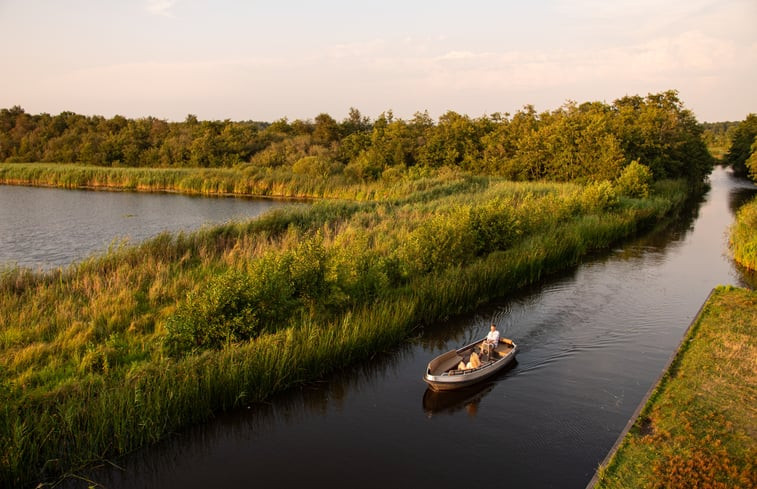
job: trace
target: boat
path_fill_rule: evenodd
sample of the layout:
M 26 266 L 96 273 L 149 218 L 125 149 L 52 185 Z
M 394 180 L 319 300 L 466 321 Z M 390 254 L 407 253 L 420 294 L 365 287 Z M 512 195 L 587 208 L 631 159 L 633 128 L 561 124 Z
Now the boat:
M 442 391 L 454 390 L 469 386 L 490 377 L 514 361 L 518 348 L 514 342 L 507 338 L 500 338 L 498 345 L 489 353 L 481 351 L 485 339 L 479 340 L 456 350 L 449 351 L 435 358 L 429 362 L 425 375 L 424 380 L 433 390 Z M 474 353 L 480 358 L 480 364 L 474 368 L 459 368 L 469 364 L 471 357 Z

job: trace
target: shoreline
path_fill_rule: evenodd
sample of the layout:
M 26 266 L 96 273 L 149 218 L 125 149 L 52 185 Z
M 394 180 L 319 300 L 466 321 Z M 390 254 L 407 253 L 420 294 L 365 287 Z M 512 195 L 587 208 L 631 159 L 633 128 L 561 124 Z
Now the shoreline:
M 757 294 L 752 290 L 719 285 L 711 291 L 695 316 L 658 379 L 642 400 L 607 455 L 596 470 L 586 489 L 612 489 L 626 487 L 669 487 L 660 484 L 681 483 L 727 484 L 705 487 L 740 487 L 739 482 L 749 484 L 751 458 L 755 451 L 755 443 L 742 447 L 744 435 L 755 431 L 754 415 L 739 416 L 728 412 L 723 406 L 739 403 L 743 390 L 748 390 L 749 378 L 723 379 L 723 374 L 715 375 L 720 362 L 713 349 L 729 349 L 725 354 L 732 354 L 734 349 L 747 350 L 745 362 L 754 361 L 754 351 L 749 351 L 749 342 L 735 346 L 732 336 L 742 322 L 753 338 L 757 321 L 757 313 L 752 305 L 757 301 Z M 717 322 L 720 315 L 732 321 Z M 721 341 L 723 345 L 715 344 L 708 336 Z M 660 477 L 671 479 L 660 482 Z M 704 442 L 704 447 L 695 446 Z M 742 311 L 746 318 L 739 316 Z
M 626 437 L 631 430 L 638 422 L 642 413 L 649 403 L 650 399 L 660 387 L 661 382 L 670 374 L 670 368 L 679 356 L 683 354 L 681 349 L 685 342 L 689 340 L 694 326 L 698 322 L 703 310 L 711 298 L 716 289 L 712 289 L 707 296 L 698 310 L 696 314 L 684 332 L 681 339 L 675 349 L 671 354 L 663 369 L 655 381 L 648 390 L 629 419 L 626 425 L 619 435 L 607 454 L 595 471 L 594 475 L 587 485 L 585 489 L 593 489 L 598 482 L 601 471 L 609 466 Z

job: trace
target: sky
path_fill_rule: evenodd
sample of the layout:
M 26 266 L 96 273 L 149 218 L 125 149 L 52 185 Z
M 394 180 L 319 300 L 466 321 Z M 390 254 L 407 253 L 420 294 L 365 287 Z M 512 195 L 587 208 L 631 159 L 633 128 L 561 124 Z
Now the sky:
M 425 110 L 434 118 L 450 110 L 474 117 L 495 113 L 513 113 L 530 103 L 537 111 L 554 110 L 568 101 L 612 101 L 626 95 L 645 95 L 673 89 L 701 122 L 740 120 L 757 111 L 757 0 L 661 0 L 397 1 L 187 0 L 0 0 L 0 109 L 19 105 L 31 114 L 69 111 L 89 115 L 140 117 L 152 116 L 172 121 L 184 120 L 189 113 L 206 120 L 244 120 L 311 119 L 324 112 L 341 121 L 352 106 L 371 118 L 391 109 L 396 117 L 407 118 Z

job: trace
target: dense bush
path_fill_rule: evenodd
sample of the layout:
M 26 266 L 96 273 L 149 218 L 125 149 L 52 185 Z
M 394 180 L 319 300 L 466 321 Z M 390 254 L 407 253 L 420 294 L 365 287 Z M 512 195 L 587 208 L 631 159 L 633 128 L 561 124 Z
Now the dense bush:
M 616 188 L 621 195 L 638 198 L 646 198 L 649 194 L 649 186 L 652 181 L 652 174 L 649 168 L 641 164 L 635 159 L 625 168 L 617 179 L 615 184 Z
M 615 187 L 608 181 L 602 181 L 593 183 L 586 186 L 582 191 L 579 198 L 581 207 L 583 211 L 588 213 L 595 212 L 600 212 L 614 208 L 618 203 L 618 199 Z

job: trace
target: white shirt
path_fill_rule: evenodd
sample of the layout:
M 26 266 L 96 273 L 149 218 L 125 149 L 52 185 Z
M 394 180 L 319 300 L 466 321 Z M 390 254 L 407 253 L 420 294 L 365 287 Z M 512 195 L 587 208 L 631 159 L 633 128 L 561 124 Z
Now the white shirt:
M 498 330 L 493 330 L 495 331 L 490 331 L 487 335 L 486 339 L 487 341 L 492 343 L 495 345 L 497 345 L 499 341 L 500 334 Z

